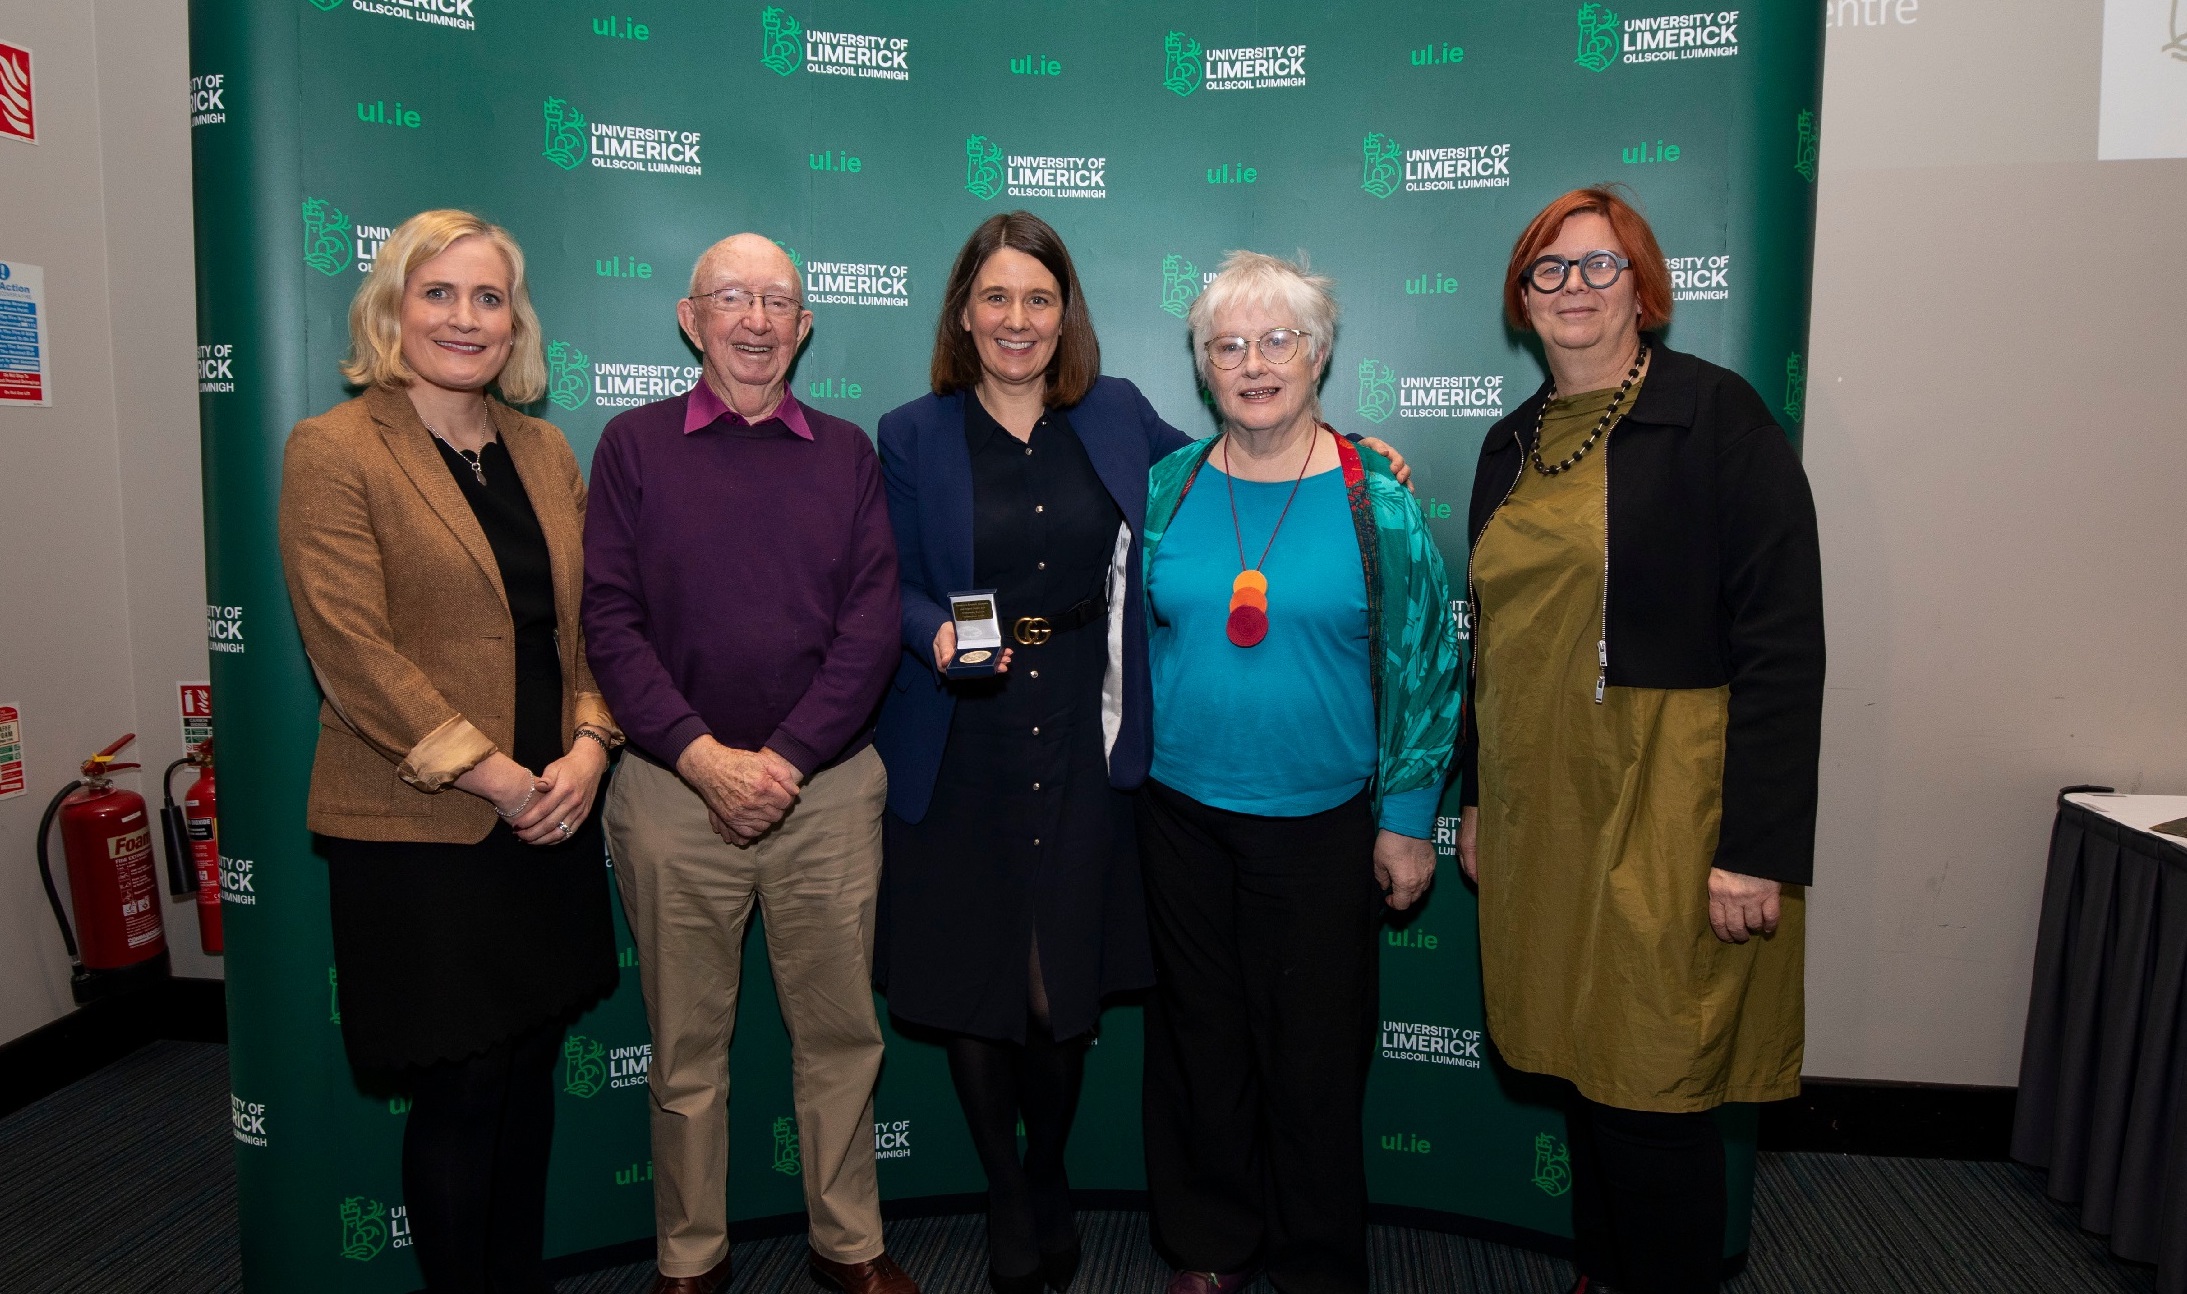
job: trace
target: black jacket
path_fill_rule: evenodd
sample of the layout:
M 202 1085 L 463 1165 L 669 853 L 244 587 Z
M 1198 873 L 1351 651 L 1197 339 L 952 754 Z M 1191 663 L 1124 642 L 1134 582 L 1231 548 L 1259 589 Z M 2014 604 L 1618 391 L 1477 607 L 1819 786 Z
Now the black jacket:
M 1656 343 L 1651 368 L 1632 409 L 1601 445 L 1609 464 L 1608 686 L 1682 690 L 1730 685 L 1720 841 L 1714 865 L 1729 871 L 1803 885 L 1812 881 L 1825 649 L 1817 524 L 1810 490 L 1798 458 L 1759 395 L 1736 373 Z M 1547 385 L 1490 430 L 1480 454 L 1469 513 L 1470 549 L 1526 467 Z M 1477 731 L 1469 722 L 1459 753 L 1463 804 L 1478 803 Z

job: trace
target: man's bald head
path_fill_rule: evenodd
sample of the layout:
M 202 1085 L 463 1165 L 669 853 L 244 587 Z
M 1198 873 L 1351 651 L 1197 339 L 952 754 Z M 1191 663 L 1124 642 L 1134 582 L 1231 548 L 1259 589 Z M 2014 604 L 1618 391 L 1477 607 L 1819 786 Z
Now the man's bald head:
M 762 234 L 743 232 L 726 237 L 704 251 L 694 266 L 690 290 L 692 296 L 730 286 L 744 287 L 756 292 L 797 296 L 802 299 L 802 285 L 796 266 L 782 248 Z

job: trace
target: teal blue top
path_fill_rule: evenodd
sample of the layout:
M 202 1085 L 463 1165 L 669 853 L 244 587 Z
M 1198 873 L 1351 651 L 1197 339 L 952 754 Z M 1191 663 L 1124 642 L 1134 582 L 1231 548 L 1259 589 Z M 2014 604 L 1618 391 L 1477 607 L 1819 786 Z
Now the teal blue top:
M 1357 537 L 1341 471 L 1331 470 L 1305 479 L 1261 570 L 1268 579 L 1269 635 L 1252 649 L 1232 645 L 1226 634 L 1230 595 L 1241 565 L 1223 475 L 1210 463 L 1168 526 L 1148 573 L 1154 742 L 1151 776 L 1202 804 L 1259 816 L 1296 817 L 1327 811 L 1359 795 L 1377 769 L 1377 726 L 1370 668 L 1369 611 Z M 1258 558 L 1292 490 L 1292 482 L 1234 482 L 1247 562 Z M 1432 836 L 1440 783 L 1382 797 L 1380 827 L 1418 839 Z

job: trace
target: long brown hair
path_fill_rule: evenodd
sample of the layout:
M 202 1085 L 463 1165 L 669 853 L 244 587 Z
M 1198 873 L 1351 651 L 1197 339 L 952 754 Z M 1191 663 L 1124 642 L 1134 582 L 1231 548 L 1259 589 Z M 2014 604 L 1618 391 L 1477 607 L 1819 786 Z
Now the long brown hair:
M 1527 310 L 1525 274 L 1532 261 L 1561 233 L 1562 225 L 1573 215 L 1592 213 L 1604 217 L 1623 246 L 1631 263 L 1641 332 L 1656 331 L 1670 320 L 1673 300 L 1672 280 L 1663 254 L 1651 228 L 1620 184 L 1607 184 L 1572 190 L 1554 200 L 1531 222 L 1515 244 L 1502 290 L 1507 321 L 1521 332 L 1534 328 Z
M 930 385 L 937 396 L 976 387 L 983 371 L 974 340 L 961 322 L 978 272 L 995 252 L 1008 247 L 1037 259 L 1055 277 L 1063 295 L 1063 319 L 1056 350 L 1047 370 L 1045 402 L 1050 408 L 1074 406 L 1089 391 L 1100 372 L 1099 346 L 1074 266 L 1064 242 L 1051 226 L 1030 212 L 1019 210 L 994 215 L 980 224 L 961 249 L 949 277 L 937 325 L 930 370 Z

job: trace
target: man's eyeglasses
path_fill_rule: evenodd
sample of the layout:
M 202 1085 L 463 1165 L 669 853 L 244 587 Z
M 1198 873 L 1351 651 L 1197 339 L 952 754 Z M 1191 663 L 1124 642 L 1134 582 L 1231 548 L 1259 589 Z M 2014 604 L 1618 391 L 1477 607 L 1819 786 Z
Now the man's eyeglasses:
M 1234 335 L 1214 337 L 1204 344 L 1212 366 L 1224 370 L 1234 369 L 1243 364 L 1251 348 L 1256 344 L 1264 361 L 1273 366 L 1282 366 L 1301 350 L 1310 334 L 1301 330 L 1280 328 L 1269 331 L 1256 340 Z
M 1631 263 L 1627 258 L 1606 250 L 1593 250 L 1574 258 L 1545 255 L 1532 262 L 1525 274 L 1525 279 L 1535 290 L 1547 293 L 1563 290 L 1572 268 L 1578 268 L 1583 284 L 1597 290 L 1605 290 L 1614 285 Z
M 761 303 L 764 312 L 770 319 L 783 320 L 794 319 L 803 308 L 802 299 L 793 296 L 755 293 L 743 287 L 727 287 L 707 293 L 694 294 L 689 298 L 695 302 L 708 303 L 721 312 L 734 316 L 748 313 L 755 301 Z

